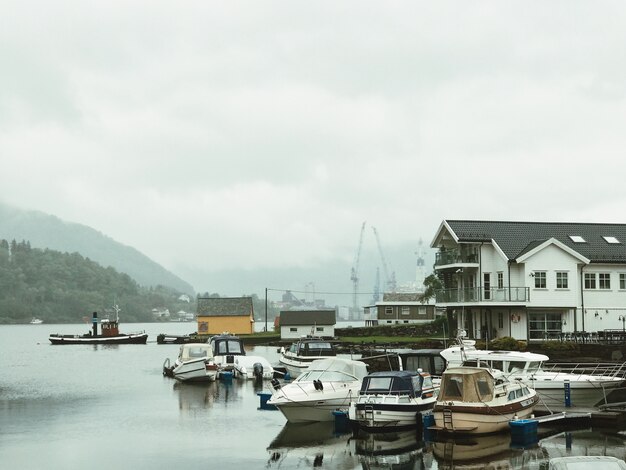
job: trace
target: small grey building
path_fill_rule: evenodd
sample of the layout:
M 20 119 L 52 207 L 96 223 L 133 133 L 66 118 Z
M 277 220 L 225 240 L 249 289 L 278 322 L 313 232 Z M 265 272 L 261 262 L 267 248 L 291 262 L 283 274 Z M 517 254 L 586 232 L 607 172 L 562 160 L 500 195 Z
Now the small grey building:
M 420 293 L 385 293 L 383 296 L 383 302 L 376 302 L 377 325 L 394 324 L 426 323 L 435 320 L 435 304 L 422 303 Z
M 334 330 L 336 322 L 336 314 L 335 310 L 290 310 L 280 312 L 280 321 L 281 339 L 296 339 L 308 335 L 324 337 L 334 337 Z

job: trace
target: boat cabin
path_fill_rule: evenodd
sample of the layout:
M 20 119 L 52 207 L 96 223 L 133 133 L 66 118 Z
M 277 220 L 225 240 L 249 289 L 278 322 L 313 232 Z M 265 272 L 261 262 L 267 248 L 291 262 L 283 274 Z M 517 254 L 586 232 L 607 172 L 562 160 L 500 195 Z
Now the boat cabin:
M 418 397 L 422 396 L 422 390 L 426 391 L 424 398 L 432 396 L 433 390 L 433 385 L 431 375 L 421 372 L 413 371 L 390 371 L 386 372 L 375 372 L 370 374 L 363 379 L 359 395 L 374 395 L 378 394 L 391 395 L 407 395 L 411 397 Z
M 224 334 L 211 337 L 209 341 L 214 356 L 240 356 L 246 354 L 244 347 L 243 342 L 239 337 L 228 334 Z
M 549 359 L 548 356 L 531 352 L 478 350 L 471 348 L 463 348 L 456 346 L 442 351 L 442 356 L 448 361 L 448 367 L 461 365 L 473 367 L 486 367 L 507 373 L 520 373 L 531 374 L 537 372 L 542 368 L 542 364 Z
M 442 355 L 441 356 L 442 349 L 420 349 L 416 350 L 412 349 L 404 349 L 398 351 L 398 355 L 401 361 L 402 366 L 402 370 L 409 371 L 414 371 L 421 370 L 435 376 L 440 376 L 446 368 L 446 361 Z
M 101 322 L 101 327 L 102 335 L 106 337 L 116 336 L 119 335 L 119 325 L 118 321 L 112 320 L 102 319 Z
M 468 403 L 480 403 L 489 402 L 494 399 L 494 390 L 495 378 L 488 370 L 480 368 L 464 368 L 450 368 L 443 374 L 438 398 L 438 402 L 457 401 Z
M 295 356 L 306 357 L 321 357 L 336 356 L 336 352 L 333 343 L 322 338 L 310 337 L 306 337 L 292 344 L 289 349 L 288 352 Z

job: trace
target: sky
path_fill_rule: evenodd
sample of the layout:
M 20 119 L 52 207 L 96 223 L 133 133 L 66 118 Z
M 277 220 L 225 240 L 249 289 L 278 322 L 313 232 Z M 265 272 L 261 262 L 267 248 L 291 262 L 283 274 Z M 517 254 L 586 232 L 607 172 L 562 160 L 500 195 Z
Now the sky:
M 362 222 L 377 228 L 386 251 L 416 245 L 420 238 L 428 246 L 443 219 L 608 222 L 624 223 L 626 159 L 622 156 L 626 143 L 626 3 L 619 1 L 473 1 L 313 2 L 291 1 L 30 1 L 3 1 L 0 23 L 0 201 L 20 208 L 37 210 L 92 227 L 122 243 L 134 247 L 175 273 L 193 274 L 193 286 L 204 291 L 202 277 L 227 272 L 315 271 L 329 264 L 353 265 Z M 405 258 L 413 266 L 414 249 Z

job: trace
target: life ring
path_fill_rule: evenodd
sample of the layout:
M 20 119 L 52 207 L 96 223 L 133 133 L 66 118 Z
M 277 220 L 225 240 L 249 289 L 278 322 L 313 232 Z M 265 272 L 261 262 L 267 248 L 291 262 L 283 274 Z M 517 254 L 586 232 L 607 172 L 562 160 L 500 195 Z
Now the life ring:
M 519 314 L 512 314 L 511 316 L 511 320 L 513 323 L 517 323 L 519 322 L 521 318 Z

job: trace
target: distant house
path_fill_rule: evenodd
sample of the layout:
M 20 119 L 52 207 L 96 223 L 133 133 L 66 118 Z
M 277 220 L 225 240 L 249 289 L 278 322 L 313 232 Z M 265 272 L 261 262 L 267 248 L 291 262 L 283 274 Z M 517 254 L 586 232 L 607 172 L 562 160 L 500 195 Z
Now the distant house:
M 253 305 L 251 297 L 244 297 L 224 298 L 212 297 L 206 298 L 198 297 L 197 315 L 198 334 L 218 334 L 224 332 L 229 332 L 235 334 L 252 334 L 254 321 L 253 312 Z
M 378 325 L 393 324 L 427 323 L 435 320 L 435 305 L 421 302 L 421 294 L 417 293 L 383 293 L 383 301 L 376 302 L 374 311 L 376 314 L 376 318 L 370 320 L 377 320 Z
M 334 329 L 336 322 L 336 315 L 334 310 L 290 310 L 290 311 L 280 311 L 280 319 L 281 339 L 296 339 L 305 336 L 310 335 L 326 337 L 334 337 Z

